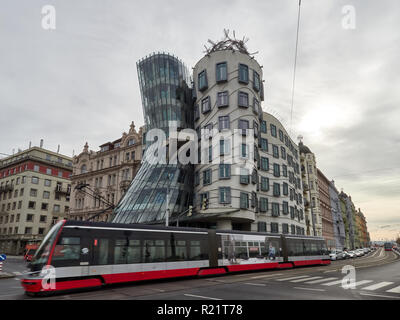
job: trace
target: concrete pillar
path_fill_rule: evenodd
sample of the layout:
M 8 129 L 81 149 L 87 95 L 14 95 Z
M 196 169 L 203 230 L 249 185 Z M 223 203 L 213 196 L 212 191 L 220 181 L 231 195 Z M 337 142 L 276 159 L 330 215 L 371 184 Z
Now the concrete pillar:
M 217 223 L 217 229 L 228 230 L 232 230 L 232 224 L 231 220 L 218 220 Z

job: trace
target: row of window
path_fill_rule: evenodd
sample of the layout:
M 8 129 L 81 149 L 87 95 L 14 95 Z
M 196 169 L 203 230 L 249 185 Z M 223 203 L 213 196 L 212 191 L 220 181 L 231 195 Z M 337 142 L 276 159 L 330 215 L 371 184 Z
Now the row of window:
M 18 234 L 19 228 L 20 227 L 14 227 L 14 231 L 12 228 L 13 227 L 9 227 L 7 231 L 7 228 L 0 229 L 0 233 L 5 234 L 3 235 L 10 234 L 8 235 L 14 234 Z M 25 232 L 22 234 L 28 235 L 33 234 L 33 228 L 31 227 L 25 227 Z M 45 233 L 46 228 L 38 228 L 38 235 L 44 235 Z
M 216 83 L 222 83 L 228 81 L 228 67 L 227 62 L 221 62 L 216 64 Z M 238 64 L 238 82 L 242 84 L 249 84 L 249 67 L 244 64 Z M 208 83 L 207 70 L 205 69 L 198 74 L 198 90 L 202 92 L 208 88 Z M 261 83 L 260 75 L 253 69 L 253 88 L 255 91 L 260 92 L 260 96 L 263 97 L 263 87 Z
M 270 223 L 270 230 L 267 230 L 267 223 L 265 222 L 258 222 L 257 226 L 258 232 L 264 232 L 279 233 L 279 224 L 274 222 Z M 293 235 L 305 235 L 305 229 L 301 227 L 293 225 L 290 225 L 290 233 Z M 282 223 L 282 233 L 285 234 L 289 234 L 289 224 L 285 223 Z
M 218 108 L 227 107 L 229 106 L 229 92 L 227 91 L 217 92 L 217 102 L 216 104 Z M 250 106 L 248 93 L 240 91 L 238 93 L 238 107 L 248 108 Z M 205 114 L 206 113 L 211 111 L 212 107 L 211 97 L 207 96 L 201 100 L 201 113 Z M 254 96 L 252 107 L 254 113 L 258 115 L 262 114 L 262 110 L 259 102 Z M 195 111 L 195 120 L 198 120 L 200 115 L 199 112 L 199 107 L 196 103 L 194 113 Z
M 25 166 L 21 166 L 6 170 L 0 172 L 0 178 L 6 177 L 15 174 L 28 170 L 28 164 L 23 165 Z M 56 169 L 46 168 L 46 174 L 51 175 L 56 175 L 59 177 L 63 177 L 64 173 L 68 176 L 68 179 L 71 175 L 70 171 L 66 173 L 58 169 Z M 33 168 L 33 171 L 38 172 L 40 171 L 40 166 L 36 164 L 35 164 Z M 68 162 L 68 164 L 67 165 L 72 167 L 72 162 Z M 62 159 L 60 157 L 58 162 L 62 163 Z M 17 185 L 19 182 L 19 178 L 17 178 Z
M 257 200 L 257 196 L 255 192 L 252 192 L 250 202 L 249 201 L 249 193 L 241 192 L 240 195 L 240 209 L 248 209 L 251 205 L 251 207 L 256 208 L 256 212 L 268 212 L 269 206 L 268 202 L 268 198 L 260 197 L 259 201 Z M 270 207 L 272 216 L 279 217 L 281 211 L 280 209 L 282 205 L 282 214 L 286 215 L 290 213 L 290 218 L 295 219 L 304 220 L 304 214 L 302 209 L 298 209 L 294 206 L 289 206 L 289 202 L 285 201 L 284 200 L 281 206 L 279 203 L 273 202 Z M 231 204 L 231 187 L 218 187 L 218 202 L 221 204 Z M 204 198 L 205 199 L 209 200 L 209 193 L 210 192 L 200 193 L 200 207 L 203 203 Z M 209 201 L 205 202 L 209 205 Z

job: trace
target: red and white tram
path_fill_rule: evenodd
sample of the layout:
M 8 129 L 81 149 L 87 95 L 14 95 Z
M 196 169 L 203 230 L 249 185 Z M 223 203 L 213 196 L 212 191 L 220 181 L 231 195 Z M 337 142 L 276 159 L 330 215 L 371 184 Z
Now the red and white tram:
M 307 265 L 323 265 L 330 264 L 330 258 L 323 238 L 240 231 L 168 227 L 131 224 L 100 223 L 62 220 L 55 225 L 46 236 L 29 265 L 31 271 L 23 276 L 21 283 L 28 294 L 84 288 L 98 287 L 109 284 L 155 279 L 223 274 L 240 271 L 267 269 L 288 268 Z M 54 272 L 48 276 L 50 267 Z M 48 285 L 52 280 L 54 285 Z

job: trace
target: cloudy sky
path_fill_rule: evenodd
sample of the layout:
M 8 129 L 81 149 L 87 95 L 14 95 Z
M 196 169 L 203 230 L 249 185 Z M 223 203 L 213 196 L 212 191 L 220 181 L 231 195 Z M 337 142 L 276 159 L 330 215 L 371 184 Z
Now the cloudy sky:
M 133 120 L 138 127 L 144 125 L 136 69 L 136 61 L 154 51 L 172 52 L 192 68 L 201 57 L 208 39 L 218 40 L 222 38 L 224 28 L 236 31 L 237 37 L 249 37 L 248 47 L 251 52 L 259 51 L 255 58 L 263 66 L 266 94 L 263 109 L 277 116 L 292 133 L 293 140 L 301 133 L 304 142 L 316 154 L 317 164 L 327 177 L 335 180 L 338 189 L 350 194 L 356 206 L 364 212 L 373 239 L 394 238 L 400 231 L 400 108 L 399 20 L 400 2 L 396 0 L 302 0 L 294 108 L 292 126 L 290 120 L 291 96 L 298 4 L 297 0 L 239 1 L 233 0 L 169 1 L 93 0 L 46 1 L 36 0 L 3 0 L 0 15 L 0 156 L 28 147 L 30 140 L 35 146 L 44 138 L 44 147 L 56 151 L 59 144 L 61 153 L 69 155 L 80 153 L 86 140 L 92 149 L 97 151 L 100 144 L 119 138 Z M 45 30 L 42 26 L 42 7 L 50 4 L 56 9 L 56 30 Z

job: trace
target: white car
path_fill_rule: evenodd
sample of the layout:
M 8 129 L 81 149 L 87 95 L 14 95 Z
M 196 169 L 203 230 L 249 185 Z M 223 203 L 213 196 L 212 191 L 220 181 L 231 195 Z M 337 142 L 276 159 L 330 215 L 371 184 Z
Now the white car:
M 354 251 L 348 251 L 347 253 L 350 258 L 354 258 L 357 257 Z
M 364 255 L 364 252 L 362 250 L 358 249 L 354 251 L 356 252 L 355 253 L 357 257 L 360 257 Z
M 328 255 L 330 256 L 330 260 L 337 260 L 337 256 L 336 252 L 332 252 Z
M 365 254 L 369 253 L 370 251 L 370 249 L 368 248 L 363 248 Z

